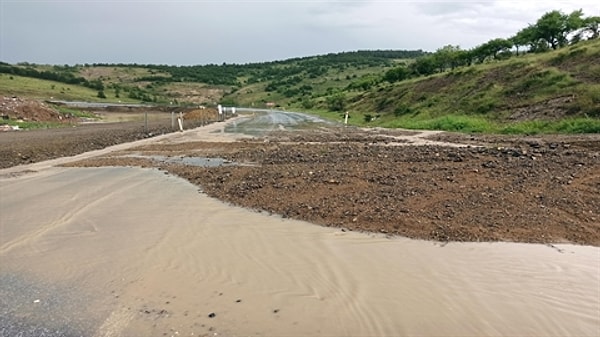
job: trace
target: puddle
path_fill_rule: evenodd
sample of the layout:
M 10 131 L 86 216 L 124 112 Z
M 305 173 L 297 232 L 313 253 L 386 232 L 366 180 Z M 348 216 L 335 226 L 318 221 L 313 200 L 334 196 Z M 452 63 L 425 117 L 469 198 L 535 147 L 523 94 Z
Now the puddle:
M 321 126 L 331 125 L 335 123 L 321 119 L 321 118 L 297 112 L 290 112 L 275 110 L 267 110 L 237 109 L 240 111 L 249 114 L 253 114 L 253 118 L 247 118 L 235 121 L 225 126 L 222 132 L 229 133 L 244 134 L 254 136 L 261 136 L 269 132 L 276 131 L 290 130 L 311 129 Z
M 159 162 L 164 163 L 170 163 L 181 164 L 189 166 L 206 167 L 234 166 L 239 166 L 240 164 L 231 161 L 223 158 L 200 157 L 180 156 L 171 157 L 167 156 L 157 155 L 153 155 L 132 154 L 124 157 L 140 158 L 149 159 Z

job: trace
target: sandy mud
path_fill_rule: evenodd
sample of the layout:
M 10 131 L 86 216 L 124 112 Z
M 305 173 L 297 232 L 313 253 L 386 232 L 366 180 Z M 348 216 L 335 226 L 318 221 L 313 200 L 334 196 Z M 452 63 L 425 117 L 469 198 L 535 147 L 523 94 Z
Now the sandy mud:
M 289 133 L 281 123 L 268 136 L 232 138 L 227 129 L 245 125 L 216 123 L 205 127 L 59 159 L 3 169 L 0 174 L 0 336 L 374 336 L 461 335 L 596 336 L 600 334 L 600 273 L 597 222 L 597 147 L 589 138 L 562 140 L 556 144 L 542 140 L 474 139 L 403 131 L 366 130 L 355 131 L 315 128 L 309 132 Z M 190 166 L 183 159 L 223 158 L 235 165 L 214 167 Z M 464 241 L 490 240 L 536 242 L 543 244 L 454 242 L 448 235 Z M 429 238 L 434 241 L 404 238 L 401 229 L 409 236 Z M 468 223 L 466 219 L 488 219 L 488 223 Z M 511 207 L 509 212 L 495 212 L 500 206 Z M 357 215 L 343 213 L 350 207 Z M 476 213 L 463 213 L 473 208 L 480 210 Z M 398 212 L 387 212 L 391 204 Z M 56 165 L 92 166 L 85 168 Z M 445 146 L 450 139 L 456 146 Z
M 594 336 L 598 334 L 600 301 L 598 259 L 600 250 L 596 247 L 564 245 L 553 246 L 506 243 L 453 243 L 443 244 L 334 229 L 228 206 L 199 192 L 196 186 L 155 169 L 123 168 L 50 168 L 41 172 L 2 179 L 2 220 L 0 286 L 3 334 L 69 336 L 161 336 L 239 336 L 244 335 L 267 336 L 298 335 L 306 336 L 486 335 Z M 25 205 L 38 205 L 33 212 Z

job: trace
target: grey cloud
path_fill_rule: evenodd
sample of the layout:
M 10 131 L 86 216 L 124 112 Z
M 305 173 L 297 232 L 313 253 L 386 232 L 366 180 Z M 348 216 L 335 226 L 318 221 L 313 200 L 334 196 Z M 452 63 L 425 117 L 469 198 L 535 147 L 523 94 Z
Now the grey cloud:
M 582 7 L 587 15 L 600 12 L 599 4 L 591 0 L 581 0 L 576 4 L 567 6 L 566 2 L 549 0 L 543 2 L 483 1 L 439 1 L 363 0 L 359 1 L 273 0 L 256 1 L 252 0 L 219 1 L 215 0 L 148 1 L 82 0 L 0 0 L 0 61 L 15 63 L 21 61 L 62 64 L 102 62 L 188 64 L 259 62 L 334 52 L 362 49 L 417 49 L 434 50 L 446 44 L 470 47 L 496 37 L 506 37 L 539 17 L 547 8 L 571 10 L 572 6 Z
M 460 15 L 466 12 L 471 12 L 478 11 L 482 7 L 493 5 L 494 1 L 430 1 L 425 2 L 416 2 L 415 5 L 423 14 L 435 16 L 451 16 Z

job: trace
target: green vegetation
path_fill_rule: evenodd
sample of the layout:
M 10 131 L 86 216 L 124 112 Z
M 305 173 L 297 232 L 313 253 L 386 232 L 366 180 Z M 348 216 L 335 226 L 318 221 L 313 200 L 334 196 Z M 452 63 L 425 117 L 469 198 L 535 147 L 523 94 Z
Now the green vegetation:
M 528 121 L 509 123 L 497 123 L 484 118 L 475 116 L 453 115 L 447 115 L 434 118 L 424 119 L 398 118 L 389 123 L 385 123 L 385 127 L 390 127 L 412 129 L 424 129 L 450 131 L 456 132 L 479 133 L 520 134 L 527 134 L 529 135 L 549 133 L 600 133 L 600 120 L 591 118 L 569 118 L 556 121 Z
M 262 63 L 183 66 L 125 64 L 95 64 L 54 66 L 23 63 L 15 65 L 0 63 L 0 94 L 49 99 L 113 102 L 151 102 L 156 104 L 211 105 L 221 104 L 263 108 L 274 107 L 306 111 L 340 121 L 345 111 L 349 111 L 352 125 L 433 129 L 468 132 L 517 133 L 529 134 L 555 132 L 574 133 L 599 132 L 600 104 L 600 16 L 585 17 L 581 10 L 566 14 L 559 11 L 547 12 L 535 22 L 507 38 L 495 38 L 469 50 L 463 50 L 459 46 L 445 45 L 434 52 L 391 50 L 346 52 Z
M 97 119 L 98 117 L 93 113 L 87 111 L 83 111 L 75 108 L 66 107 L 66 106 L 57 105 L 53 107 L 58 111 L 58 112 L 64 116 L 70 116 L 80 118 Z
M 529 133 L 544 132 L 597 132 L 600 115 L 600 73 L 600 40 L 579 43 L 563 49 L 567 51 L 555 51 L 542 54 L 532 54 L 476 66 L 464 67 L 427 77 L 408 80 L 391 84 L 382 82 L 377 89 L 359 94 L 346 109 L 381 117 L 368 123 L 361 123 L 359 119 L 352 119 L 353 124 L 393 127 L 421 128 L 473 132 Z
M 21 96 L 44 100 L 59 100 L 82 101 L 96 102 L 105 100 L 98 97 L 98 91 L 84 86 L 72 84 L 66 84 L 54 81 L 20 76 L 16 75 L 0 74 L 0 94 L 10 96 Z M 107 93 L 108 100 L 117 101 L 119 99 Z M 137 102 L 139 101 L 128 99 L 123 99 L 124 102 Z
M 26 121 L 6 120 L 2 120 L 2 124 L 13 126 L 17 126 L 21 129 L 29 129 L 27 130 L 36 129 L 42 129 L 53 128 L 66 127 L 71 125 L 57 122 L 40 122 Z

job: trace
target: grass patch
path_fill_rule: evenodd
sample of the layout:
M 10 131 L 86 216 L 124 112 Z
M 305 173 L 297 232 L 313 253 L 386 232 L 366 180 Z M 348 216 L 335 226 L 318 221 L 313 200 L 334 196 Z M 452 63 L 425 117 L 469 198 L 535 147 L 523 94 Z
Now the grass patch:
M 98 91 L 85 87 L 77 85 L 73 85 L 52 81 L 6 74 L 0 74 L 0 95 L 28 97 L 36 99 L 47 100 L 85 101 L 92 102 L 115 102 L 119 101 L 131 103 L 140 101 L 127 98 L 122 93 L 123 98 L 118 98 L 114 96 L 114 91 L 106 89 L 104 92 L 108 99 L 102 99 L 98 97 Z
M 59 106 L 54 106 L 54 107 L 57 111 L 63 115 L 70 115 L 74 117 L 83 118 L 99 119 L 98 118 L 98 116 L 97 116 L 93 113 L 63 106 L 57 105 Z
M 377 126 L 393 128 L 401 128 L 417 130 L 438 130 L 454 132 L 473 133 L 504 134 L 526 135 L 545 134 L 571 134 L 594 133 L 600 133 L 600 119 L 590 118 L 572 118 L 555 121 L 526 121 L 508 124 L 488 120 L 488 119 L 476 116 L 454 115 L 443 116 L 430 118 L 413 118 L 409 117 L 392 119 L 377 124 Z M 370 123 L 359 123 L 367 126 L 376 124 Z
M 572 119 L 568 119 L 557 122 L 554 126 L 557 132 L 562 133 L 600 133 L 600 120 L 591 118 L 574 118 Z
M 392 120 L 385 123 L 381 126 L 387 127 L 412 129 L 435 130 L 451 131 L 456 132 L 479 133 L 494 133 L 497 129 L 494 123 L 483 118 L 459 115 L 447 115 L 438 117 L 426 119 L 402 118 Z
M 504 126 L 501 128 L 500 133 L 507 134 L 526 134 L 531 135 L 535 134 L 550 133 L 573 134 L 590 133 L 600 133 L 600 120 L 592 118 L 573 118 L 557 121 L 529 121 L 516 123 Z

